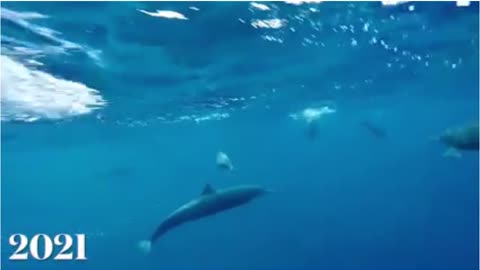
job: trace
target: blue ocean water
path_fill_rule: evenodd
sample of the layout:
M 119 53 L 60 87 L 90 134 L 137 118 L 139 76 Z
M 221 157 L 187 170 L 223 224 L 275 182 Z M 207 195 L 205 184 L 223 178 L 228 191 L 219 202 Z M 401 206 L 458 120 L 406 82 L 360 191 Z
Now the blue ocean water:
M 448 158 L 442 154 L 448 147 L 434 139 L 447 129 L 479 119 L 479 4 L 473 1 L 468 7 L 457 7 L 454 2 L 409 2 L 388 6 L 378 2 L 325 2 L 319 3 L 257 2 L 3 2 L 1 12 L 1 192 L 1 245 L 2 269 L 89 269 L 249 270 L 314 269 L 373 269 L 471 270 L 479 268 L 479 218 L 478 151 L 463 151 L 461 158 Z M 184 203 L 199 196 L 207 182 L 217 188 L 249 184 L 261 185 L 275 191 L 244 206 L 176 228 L 156 242 L 147 257 L 138 250 L 137 242 L 148 238 L 165 216 Z M 7 238 L 14 233 L 33 234 L 86 233 L 86 261 L 9 261 L 14 250 Z M 230 172 L 218 170 L 214 161 L 218 150 L 227 153 L 236 168 Z M 315 136 L 309 133 L 308 120 L 316 122 Z

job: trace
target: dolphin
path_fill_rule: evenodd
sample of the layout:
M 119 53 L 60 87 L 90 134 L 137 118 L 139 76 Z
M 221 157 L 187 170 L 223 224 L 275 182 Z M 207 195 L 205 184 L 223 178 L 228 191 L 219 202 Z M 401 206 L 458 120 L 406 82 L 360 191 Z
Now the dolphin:
M 138 247 L 145 253 L 149 253 L 153 244 L 162 236 L 169 231 L 185 223 L 197 220 L 214 215 L 220 212 L 234 208 L 246 204 L 255 199 L 265 194 L 271 192 L 261 187 L 251 185 L 237 186 L 223 189 L 215 190 L 210 184 L 206 184 L 200 196 L 181 206 L 175 210 L 163 220 L 153 233 L 149 240 L 144 240 L 139 242 Z
M 313 122 L 308 122 L 307 125 L 306 134 L 308 139 L 312 141 L 313 141 L 317 138 L 318 132 L 318 130 L 317 123 L 312 121 Z
M 445 157 L 454 157 L 458 158 L 461 157 L 459 150 L 470 151 L 479 151 L 479 125 L 478 121 L 475 121 L 460 127 L 450 128 L 443 132 L 439 137 L 439 141 L 446 145 L 448 148 L 444 154 Z
M 331 108 L 327 106 L 322 106 L 324 107 L 316 108 L 307 108 L 302 111 L 301 114 L 300 118 L 301 118 L 305 121 L 307 125 L 306 134 L 308 138 L 313 142 L 316 138 L 318 134 L 318 127 L 317 125 L 321 117 L 328 114 L 332 114 L 336 112 L 336 110 Z M 294 117 L 296 118 L 300 117 L 298 115 Z
M 361 122 L 361 125 L 367 130 L 375 137 L 379 139 L 382 139 L 387 137 L 387 134 L 385 130 L 379 126 L 376 125 L 366 120 Z
M 230 159 L 226 153 L 222 152 L 218 152 L 216 158 L 217 167 L 222 170 L 232 171 L 234 167 Z

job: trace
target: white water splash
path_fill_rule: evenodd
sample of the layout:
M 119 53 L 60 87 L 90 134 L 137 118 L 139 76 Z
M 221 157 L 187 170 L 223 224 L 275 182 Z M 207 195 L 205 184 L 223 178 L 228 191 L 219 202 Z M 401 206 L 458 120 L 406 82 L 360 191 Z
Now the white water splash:
M 89 113 L 96 109 L 106 105 L 106 103 L 96 90 L 88 87 L 80 83 L 57 78 L 48 73 L 30 68 L 5 55 L 1 55 L 1 103 L 2 107 L 1 118 L 2 121 L 19 121 L 32 122 L 38 120 L 45 119 L 56 120 Z
M 2 36 L 2 41 L 8 42 L 11 46 L 2 46 L 2 54 L 0 59 L 1 67 L 0 73 L 1 81 L 1 121 L 16 121 L 31 122 L 39 120 L 57 120 L 90 113 L 94 110 L 106 105 L 106 103 L 96 89 L 92 89 L 81 83 L 57 78 L 45 71 L 38 70 L 43 64 L 40 59 L 48 55 L 67 54 L 72 51 L 84 53 L 97 64 L 102 64 L 100 57 L 101 51 L 92 49 L 61 38 L 61 33 L 52 29 L 44 27 L 29 21 L 50 18 L 49 16 L 33 12 L 19 12 L 0 7 L 0 14 L 2 21 L 8 21 L 18 27 L 43 38 L 49 43 L 38 44 L 12 37 Z
M 296 5 L 300 5 L 304 3 L 320 3 L 324 1 L 316 0 L 286 0 L 285 3 L 290 4 Z
M 48 18 L 48 16 L 41 14 L 29 12 L 24 13 L 11 10 L 4 8 L 0 8 L 0 16 L 2 20 L 6 20 L 11 22 L 22 28 L 26 29 L 32 32 L 37 35 L 42 37 L 63 47 L 67 49 L 81 49 L 83 48 L 79 45 L 57 37 L 60 33 L 54 30 L 31 23 L 27 20 L 29 19 Z
M 165 10 L 158 10 L 155 12 L 151 12 L 139 9 L 137 9 L 138 11 L 150 16 L 155 17 L 160 17 L 162 18 L 173 19 L 188 20 L 188 18 L 184 16 L 184 15 L 180 13 L 175 11 Z
M 284 26 L 285 25 L 285 21 L 284 20 L 276 19 L 268 19 L 266 20 L 253 20 L 251 24 L 254 28 L 267 28 L 278 29 Z
M 252 6 L 250 7 L 252 7 L 259 10 L 266 11 L 271 9 L 267 6 L 267 5 L 259 3 L 253 2 L 249 4 Z
M 17 26 L 43 38 L 53 44 L 45 45 L 40 45 L 25 41 L 20 40 L 2 35 L 1 39 L 17 45 L 14 49 L 2 47 L 2 51 L 8 54 L 13 51 L 16 54 L 34 55 L 53 54 L 65 54 L 70 51 L 79 51 L 84 53 L 92 59 L 98 65 L 103 66 L 100 56 L 102 51 L 86 47 L 59 37 L 61 33 L 55 30 L 32 23 L 28 20 L 39 19 L 46 19 L 51 18 L 47 15 L 34 12 L 19 12 L 0 7 L 0 18 L 3 20 L 9 21 Z
M 35 12 L 18 12 L 4 8 L 0 8 L 0 17 L 4 18 L 8 18 L 15 19 L 13 18 L 25 20 L 32 19 L 42 19 L 49 18 L 49 16 Z
M 470 1 L 458 0 L 460 1 L 456 1 L 456 5 L 459 7 L 468 7 L 470 5 Z
M 387 6 L 394 6 L 402 4 L 409 2 L 410 1 L 402 1 L 392 0 L 388 0 L 386 1 L 381 1 L 382 3 L 382 5 Z

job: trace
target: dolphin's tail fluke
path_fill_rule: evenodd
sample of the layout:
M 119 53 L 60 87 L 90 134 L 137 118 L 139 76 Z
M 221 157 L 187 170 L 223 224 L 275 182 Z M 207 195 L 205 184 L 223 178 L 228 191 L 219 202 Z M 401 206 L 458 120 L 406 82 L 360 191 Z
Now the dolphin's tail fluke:
M 148 240 L 143 240 L 138 243 L 138 248 L 145 254 L 149 254 L 151 250 L 152 244 L 152 242 Z

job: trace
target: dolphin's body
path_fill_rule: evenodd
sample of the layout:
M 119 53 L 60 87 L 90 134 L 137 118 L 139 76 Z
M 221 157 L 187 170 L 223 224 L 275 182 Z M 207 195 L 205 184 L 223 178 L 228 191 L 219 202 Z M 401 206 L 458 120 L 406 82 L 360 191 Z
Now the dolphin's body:
M 174 211 L 159 225 L 151 236 L 149 240 L 141 241 L 139 246 L 144 252 L 148 253 L 151 249 L 151 245 L 163 235 L 172 229 L 185 223 L 213 215 L 223 211 L 237 207 L 247 203 L 256 198 L 268 192 L 268 191 L 259 186 L 239 186 L 218 190 L 214 190 L 208 183 L 199 197 L 181 206 Z
M 314 141 L 317 137 L 318 133 L 318 129 L 317 124 L 316 122 L 308 122 L 307 125 L 306 134 L 309 140 Z
M 307 108 L 302 111 L 300 115 L 300 118 L 303 118 L 307 125 L 306 134 L 308 138 L 313 142 L 316 138 L 318 134 L 318 129 L 317 125 L 319 121 L 324 115 L 331 114 L 335 113 L 337 111 L 327 106 L 324 106 L 320 108 Z M 299 116 L 295 116 L 295 118 L 299 117 Z
M 232 162 L 226 153 L 222 152 L 218 152 L 216 158 L 217 167 L 220 169 L 228 171 L 232 171 L 233 170 L 233 166 Z
M 372 135 L 379 139 L 386 138 L 387 136 L 387 134 L 385 130 L 378 126 L 368 121 L 363 121 L 361 124 L 365 129 L 369 131 Z
M 469 124 L 461 127 L 447 129 L 439 138 L 442 143 L 450 148 L 443 154 L 446 156 L 460 157 L 458 150 L 462 150 L 479 151 L 479 122 L 473 122 Z

